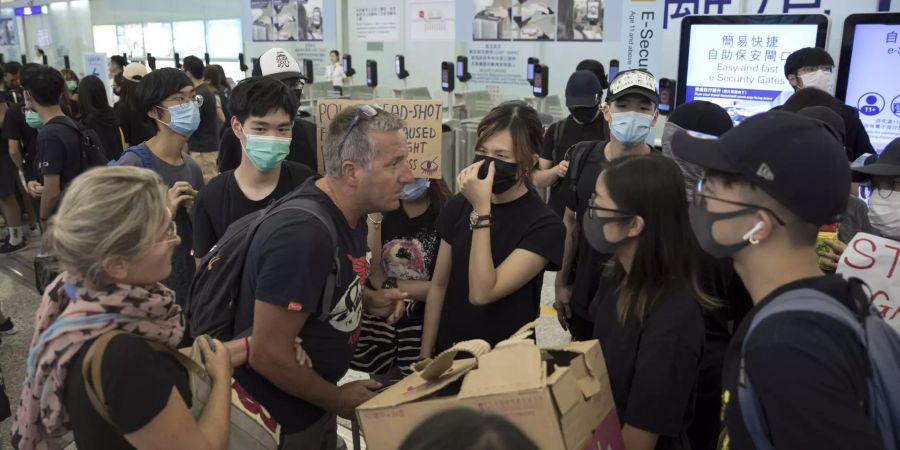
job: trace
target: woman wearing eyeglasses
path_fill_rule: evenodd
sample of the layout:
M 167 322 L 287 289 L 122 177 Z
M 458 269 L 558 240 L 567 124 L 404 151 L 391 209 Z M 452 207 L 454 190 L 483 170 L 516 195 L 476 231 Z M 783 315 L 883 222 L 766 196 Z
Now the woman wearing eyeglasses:
M 557 270 L 562 258 L 565 230 L 561 219 L 550 210 L 531 188 L 528 175 L 537 164 L 543 138 L 542 127 L 536 111 L 521 102 L 503 104 L 493 109 L 479 124 L 474 163 L 459 174 L 457 181 L 461 193 L 450 199 L 436 225 L 441 239 L 436 266 L 427 298 L 421 355 L 425 358 L 458 342 L 471 339 L 483 339 L 493 345 L 509 337 L 524 325 L 538 318 L 544 270 Z
M 189 287 L 195 271 L 195 264 L 191 254 L 193 227 L 188 212 L 192 207 L 194 198 L 204 183 L 201 168 L 184 150 L 189 137 L 198 127 L 200 121 L 199 100 L 193 95 L 194 88 L 190 79 L 182 72 L 173 68 L 163 68 L 150 73 L 139 82 L 134 94 L 134 107 L 144 115 L 145 120 L 156 126 L 156 135 L 147 141 L 127 149 L 118 161 L 118 165 L 143 167 L 157 172 L 169 187 L 167 194 L 167 205 L 177 226 L 180 242 L 172 256 L 172 272 L 164 284 L 175 292 L 177 301 L 183 308 L 189 293 Z
M 613 160 L 600 175 L 582 223 L 584 236 L 597 252 L 614 255 L 607 269 L 619 285 L 594 301 L 594 335 L 601 343 L 626 447 L 630 449 L 669 449 L 690 448 L 686 432 L 692 418 L 705 333 L 703 308 L 715 308 L 718 304 L 700 289 L 700 249 L 691 230 L 682 174 L 674 162 L 660 155 L 640 155 Z

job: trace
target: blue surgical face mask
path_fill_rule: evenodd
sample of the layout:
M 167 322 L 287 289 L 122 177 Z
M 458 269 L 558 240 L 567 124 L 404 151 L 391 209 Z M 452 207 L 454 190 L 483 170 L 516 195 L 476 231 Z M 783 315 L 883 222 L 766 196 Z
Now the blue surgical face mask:
M 626 146 L 645 141 L 651 129 L 651 124 L 654 116 L 634 111 L 629 111 L 625 112 L 613 112 L 610 124 L 610 130 L 614 138 Z
M 165 108 L 170 113 L 170 123 L 163 122 L 157 119 L 157 121 L 169 127 L 174 132 L 185 137 L 190 137 L 198 128 L 200 121 L 200 113 L 199 108 L 194 102 L 189 102 Z
M 417 178 L 411 183 L 404 185 L 400 199 L 404 201 L 412 201 L 421 198 L 427 191 L 430 185 L 430 179 L 426 178 Z
M 244 133 L 247 138 L 246 152 L 252 164 L 262 171 L 268 171 L 277 168 L 284 160 L 290 151 L 290 145 L 293 138 L 285 138 L 272 136 L 250 135 L 245 132 Z

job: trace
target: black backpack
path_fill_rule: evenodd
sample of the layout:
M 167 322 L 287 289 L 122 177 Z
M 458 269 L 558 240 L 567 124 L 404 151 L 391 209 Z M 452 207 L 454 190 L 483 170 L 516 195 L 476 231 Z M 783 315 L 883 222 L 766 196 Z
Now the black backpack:
M 104 151 L 100 138 L 96 131 L 91 129 L 85 128 L 84 126 L 68 117 L 62 117 L 60 121 L 56 122 L 72 129 L 78 133 L 81 156 L 82 168 L 82 172 L 93 167 L 102 166 L 107 166 L 109 162 Z
M 602 151 L 608 142 L 605 140 L 597 141 L 583 141 L 574 145 L 567 151 L 569 160 L 569 168 L 567 173 L 567 177 L 571 191 L 577 191 L 577 184 L 583 171 L 589 155 L 595 151 Z
M 325 206 L 308 194 L 297 189 L 262 210 L 243 217 L 230 225 L 215 246 L 202 258 L 192 281 L 187 309 L 190 333 L 195 338 L 205 334 L 224 341 L 235 337 L 234 323 L 239 300 L 244 269 L 249 248 L 256 232 L 263 222 L 275 214 L 288 210 L 304 211 L 320 221 L 327 228 L 334 250 L 332 261 L 332 268 L 322 293 L 319 320 L 326 320 L 332 308 L 333 295 L 341 279 L 340 274 L 339 242 L 336 229 Z

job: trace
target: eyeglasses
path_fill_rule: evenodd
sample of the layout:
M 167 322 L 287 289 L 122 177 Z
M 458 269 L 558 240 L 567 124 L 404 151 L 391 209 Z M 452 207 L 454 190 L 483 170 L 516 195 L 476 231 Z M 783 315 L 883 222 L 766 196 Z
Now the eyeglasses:
M 632 218 L 636 216 L 636 214 L 616 209 L 600 207 L 596 206 L 596 193 L 591 195 L 587 208 L 589 217 L 595 219 L 599 219 L 599 218 L 611 220 L 624 220 Z M 597 211 L 602 211 L 617 214 L 617 216 L 609 217 L 602 217 L 597 214 Z
M 177 241 L 179 237 L 177 230 L 177 226 L 174 220 L 170 221 L 165 234 L 163 240 L 156 243 L 155 245 L 161 245 L 171 243 Z
M 356 108 L 355 114 L 348 129 L 340 142 L 338 149 L 339 152 L 343 147 L 350 134 L 360 121 L 362 118 L 371 118 L 375 116 L 379 113 L 380 108 L 370 105 L 361 105 Z
M 809 73 L 814 72 L 820 70 L 828 72 L 832 72 L 834 65 L 824 64 L 823 65 L 813 66 L 805 66 L 798 70 L 798 74 L 801 71 L 805 73 Z
M 781 226 L 785 226 L 787 224 L 771 209 L 763 206 L 728 200 L 704 194 L 703 189 L 706 180 L 705 176 L 700 178 L 693 196 L 692 197 L 693 205 L 707 209 L 707 204 L 706 200 L 710 199 L 733 205 L 740 206 L 751 209 L 755 209 L 764 211 L 772 215 Z
M 192 95 L 176 94 L 171 97 L 166 99 L 165 101 L 170 102 L 174 102 L 180 105 L 192 102 L 198 107 L 202 107 L 204 103 L 204 99 L 202 95 Z

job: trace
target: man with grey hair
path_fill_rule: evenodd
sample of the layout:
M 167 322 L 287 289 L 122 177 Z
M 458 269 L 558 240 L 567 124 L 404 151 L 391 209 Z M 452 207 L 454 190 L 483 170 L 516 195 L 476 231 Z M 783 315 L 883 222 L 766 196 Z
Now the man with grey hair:
M 294 209 L 277 213 L 263 222 L 254 237 L 248 251 L 234 328 L 237 336 L 253 330 L 247 346 L 249 365 L 236 369 L 233 375 L 282 427 L 283 449 L 334 449 L 336 445 L 336 415 L 353 418 L 357 406 L 374 396 L 379 384 L 369 379 L 336 386 L 348 369 L 360 334 L 362 306 L 375 315 L 388 316 L 394 302 L 403 298 L 404 294 L 396 290 L 370 291 L 364 287 L 368 273 L 366 217 L 368 213 L 398 209 L 403 186 L 414 179 L 407 160 L 408 153 L 403 121 L 391 113 L 366 105 L 344 109 L 332 122 L 324 145 L 325 177 L 308 180 L 298 191 L 320 203 L 337 232 L 338 242 L 334 242 L 325 225 L 310 212 Z M 343 261 L 332 299 L 322 299 L 331 270 L 335 245 Z M 298 335 L 313 367 L 301 367 L 296 364 L 294 343 Z

